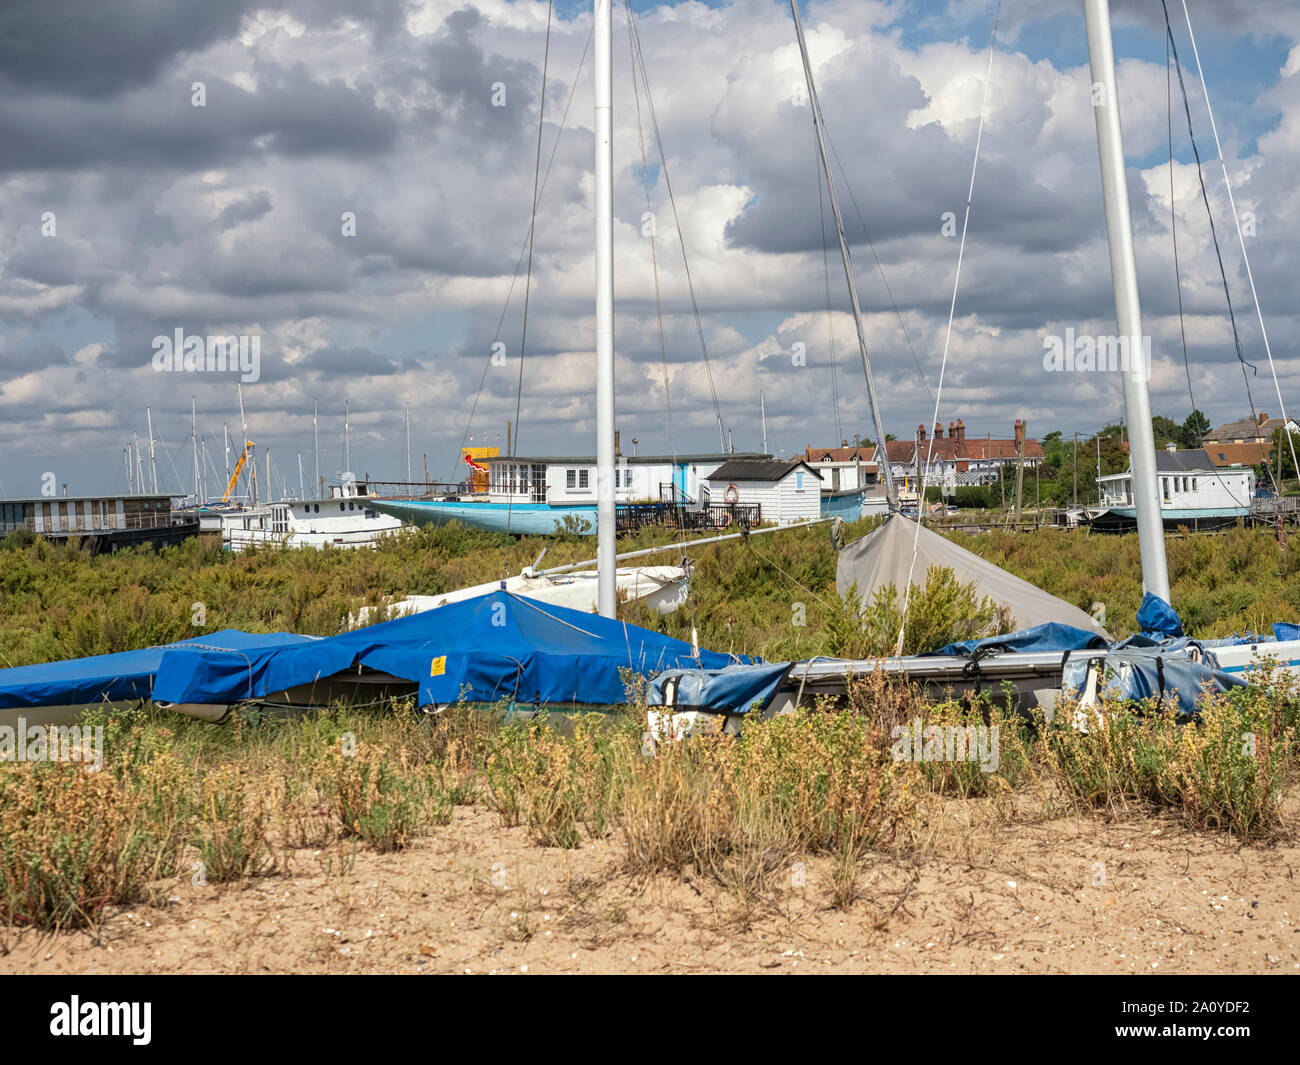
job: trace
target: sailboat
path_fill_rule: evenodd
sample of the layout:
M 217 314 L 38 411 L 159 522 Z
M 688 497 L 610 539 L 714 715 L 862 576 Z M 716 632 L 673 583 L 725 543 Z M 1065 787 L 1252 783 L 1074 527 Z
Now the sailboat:
M 1099 623 L 1082 611 L 1012 576 L 900 513 L 892 478 L 884 477 L 892 512 L 881 526 L 839 552 L 836 586 L 842 595 L 855 588 L 864 603 L 888 585 L 909 589 L 919 561 L 922 575 L 930 565 L 947 566 L 1007 610 L 1022 628 L 1010 633 L 951 645 L 929 655 L 904 655 L 901 631 L 895 656 L 871 660 L 823 659 L 713 671 L 680 667 L 660 675 L 650 687 L 650 728 L 657 736 L 677 738 L 700 730 L 737 732 L 744 714 L 756 709 L 765 716 L 788 712 L 816 696 L 844 694 L 854 679 L 877 669 L 915 682 L 930 696 L 956 688 L 999 695 L 1010 691 L 1015 706 L 1044 708 L 1050 716 L 1064 688 L 1080 691 L 1082 705 L 1094 705 L 1106 694 L 1135 699 L 1155 694 L 1191 714 L 1203 687 L 1227 688 L 1245 683 L 1244 674 L 1265 661 L 1300 676 L 1300 626 L 1278 622 L 1271 633 L 1203 642 L 1185 637 L 1171 604 L 1157 463 L 1146 377 L 1137 361 L 1123 376 L 1127 422 L 1131 427 L 1129 492 L 1140 546 L 1144 600 L 1137 619 L 1144 635 L 1113 645 Z M 1101 90 L 1103 103 L 1094 106 L 1117 323 L 1131 350 L 1141 350 L 1141 318 L 1118 103 L 1109 0 L 1084 0 L 1092 83 Z M 884 440 L 840 214 L 797 0 L 790 0 L 823 167 L 839 238 L 877 436 Z

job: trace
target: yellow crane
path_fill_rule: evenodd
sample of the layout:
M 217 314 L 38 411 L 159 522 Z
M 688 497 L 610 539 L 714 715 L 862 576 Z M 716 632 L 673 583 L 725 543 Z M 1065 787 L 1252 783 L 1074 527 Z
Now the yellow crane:
M 221 503 L 227 503 L 234 492 L 240 474 L 254 447 L 254 442 L 246 440 L 245 447 L 237 462 Z

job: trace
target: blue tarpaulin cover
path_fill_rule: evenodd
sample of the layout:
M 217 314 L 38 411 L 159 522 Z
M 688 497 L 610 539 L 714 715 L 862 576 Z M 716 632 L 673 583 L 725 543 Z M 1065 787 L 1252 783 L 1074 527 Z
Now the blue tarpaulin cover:
M 664 672 L 652 679 L 648 693 L 648 703 L 653 706 L 664 705 L 666 695 L 671 692 L 673 708 L 677 710 L 703 710 L 726 713 L 744 713 L 752 709 L 765 709 L 793 664 L 793 662 L 757 665 L 735 665 L 720 669 L 677 669 Z
M 150 698 L 154 677 L 165 655 L 174 648 L 203 646 L 242 651 L 258 646 L 267 647 L 284 646 L 319 639 L 286 633 L 251 634 L 234 629 L 227 629 L 172 644 L 125 652 L 4 669 L 0 670 L 0 708 L 12 708 L 98 704 L 104 701 L 125 701 Z
M 1273 634 L 1275 639 L 1279 641 L 1287 641 L 1300 640 L 1300 625 L 1278 622 L 1272 625 Z
M 1210 656 L 1202 663 L 1192 662 L 1187 646 L 1170 647 L 1159 645 L 1144 647 L 1130 645 L 1125 648 L 1108 651 L 1104 656 L 1104 671 L 1098 694 L 1121 700 L 1161 699 L 1176 706 L 1180 714 L 1191 715 L 1196 713 L 1198 699 L 1206 688 L 1221 691 L 1245 685 L 1245 680 L 1216 668 L 1217 662 Z M 1080 691 L 1084 689 L 1092 659 L 1084 655 L 1069 660 L 1063 669 L 1062 686 Z
M 1150 592 L 1146 592 L 1140 605 L 1136 618 L 1139 628 L 1143 634 L 1157 638 L 1170 637 L 1178 637 L 1184 634 L 1180 618 L 1169 603 Z
M 535 704 L 612 704 L 626 701 L 625 687 L 619 669 L 628 669 L 647 677 L 679 665 L 718 669 L 738 659 L 702 649 L 696 658 L 687 643 L 630 624 L 496 590 L 482 596 L 298 646 L 245 649 L 242 655 L 174 647 L 162 658 L 154 688 L 154 699 L 167 702 L 224 704 L 261 697 L 361 667 L 391 674 L 419 685 L 419 704 L 446 705 L 462 698 L 486 703 L 506 699 Z
M 1049 622 L 1007 634 L 953 643 L 940 648 L 935 654 L 969 656 L 984 648 L 995 648 L 1018 652 L 1064 651 L 1104 648 L 1108 645 L 1106 640 L 1098 634 L 1061 623 Z

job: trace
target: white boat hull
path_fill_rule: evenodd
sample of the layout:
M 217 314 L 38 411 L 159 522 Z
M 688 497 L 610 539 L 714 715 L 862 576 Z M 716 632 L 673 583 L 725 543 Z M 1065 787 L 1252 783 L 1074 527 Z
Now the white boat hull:
M 630 602 L 639 601 L 662 615 L 670 613 L 686 601 L 690 573 L 681 566 L 619 567 L 616 576 L 619 599 Z M 505 590 L 549 604 L 585 611 L 595 611 L 597 607 L 597 573 L 593 570 L 552 575 L 524 573 L 505 580 Z M 413 596 L 384 605 L 362 607 L 354 618 L 354 628 L 397 617 L 423 612 L 446 604 L 476 597 L 501 588 L 501 582 L 495 581 L 432 596 Z

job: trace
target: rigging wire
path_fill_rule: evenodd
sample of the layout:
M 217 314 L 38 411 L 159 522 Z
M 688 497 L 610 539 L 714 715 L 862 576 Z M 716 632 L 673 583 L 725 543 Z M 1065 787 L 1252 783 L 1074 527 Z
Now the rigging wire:
M 702 322 L 686 248 L 686 244 L 671 182 L 667 158 L 647 73 L 639 31 L 639 22 L 635 12 L 628 3 L 629 24 L 634 47 L 634 53 L 646 91 L 647 109 L 660 159 L 661 170 L 672 211 L 683 263 L 694 319 L 706 370 L 706 375 L 720 435 L 720 450 L 726 452 L 726 435 Z
M 826 307 L 826 317 L 831 375 L 832 400 L 836 433 L 836 439 L 844 440 L 840 410 L 840 403 L 837 379 L 837 361 L 835 349 L 831 302 L 831 291 L 828 244 L 825 221 L 824 190 L 818 161 L 816 182 L 818 191 L 819 209 L 823 257 Z M 816 131 L 814 127 L 814 144 Z
M 1172 134 L 1172 95 L 1171 36 L 1167 31 L 1166 38 L 1167 134 L 1168 138 L 1171 230 L 1181 340 L 1185 373 L 1192 413 L 1198 410 L 1194 394 L 1185 328 L 1184 309 L 1181 285 L 1181 273 L 1178 250 L 1174 174 L 1174 156 Z M 1237 506 L 1250 505 L 1248 500 L 1244 504 L 1235 494 L 1215 465 L 1214 474 L 1220 485 Z M 1265 461 L 1264 465 L 1271 481 L 1273 478 L 1269 464 Z
M 518 376 L 517 381 L 514 432 L 511 450 L 511 458 L 517 453 L 520 425 L 520 415 L 526 356 L 526 346 L 535 232 L 541 172 L 542 145 L 544 129 L 546 84 L 549 67 L 549 52 L 553 7 L 553 0 L 548 0 L 548 8 L 538 114 L 538 126 L 532 203 L 528 242 L 527 266 L 525 280 Z M 513 489 L 507 497 L 506 534 L 510 534 L 514 493 Z M 507 545 L 503 550 L 502 581 L 506 578 L 509 550 Z M 509 463 L 511 482 L 516 478 L 516 465 L 513 461 Z
M 883 266 L 871 237 L 864 218 L 828 130 L 823 127 L 823 132 L 851 203 L 876 266 L 891 306 L 899 323 L 902 334 L 918 371 L 919 377 L 928 397 L 933 401 L 934 397 L 914 346 Z
M 677 465 L 677 458 L 670 389 L 670 377 L 667 357 L 660 278 L 657 261 L 657 245 L 655 228 L 652 223 L 649 234 L 650 252 L 654 284 L 657 327 L 661 358 L 668 438 L 675 472 Z M 628 24 L 628 40 L 637 128 L 642 164 L 642 181 L 647 212 L 653 218 L 648 170 L 648 160 L 641 109 L 640 92 L 632 26 L 632 9 L 630 4 L 624 3 Z M 676 478 L 674 474 L 672 503 L 675 520 L 680 530 L 681 518 L 676 499 Z M 651 95 L 648 82 L 645 87 L 648 101 Z
M 675 459 L 676 452 L 670 391 L 670 380 L 667 360 L 660 278 L 657 263 L 657 246 L 655 230 L 652 224 L 649 234 L 649 243 L 654 285 L 658 336 L 660 349 L 668 432 L 670 449 Z M 647 153 L 643 126 L 633 37 L 631 27 L 632 10 L 630 4 L 624 4 L 629 29 L 628 41 L 632 70 L 632 80 L 638 137 L 642 166 L 642 181 L 647 213 L 652 213 Z
M 1235 352 L 1241 366 L 1248 400 L 1253 419 L 1256 413 L 1247 367 L 1254 373 L 1256 368 L 1245 359 L 1231 297 L 1230 290 L 1204 177 L 1201 157 L 1192 126 L 1189 101 L 1182 70 L 1168 15 L 1166 0 L 1161 0 L 1166 22 L 1166 38 L 1174 61 L 1185 111 L 1189 137 L 1195 158 L 1199 183 L 1218 263 L 1233 336 Z
M 1269 340 L 1256 288 L 1230 180 L 1210 102 L 1207 86 L 1186 1 L 1181 0 L 1213 135 L 1236 228 L 1244 264 L 1278 401 L 1282 423 L 1282 435 L 1287 439 L 1293 466 L 1300 478 L 1300 465 L 1297 461 L 1293 435 L 1287 428 L 1287 416 Z
M 558 150 L 561 136 L 567 126 L 567 121 L 577 84 L 585 65 L 590 49 L 595 28 L 588 33 L 584 48 L 570 84 L 565 106 L 538 193 L 538 201 L 544 195 Z M 535 221 L 535 217 L 530 223 L 521 241 L 521 245 L 512 277 L 493 336 L 493 346 L 500 338 L 503 327 L 524 262 Z M 447 483 L 452 482 L 460 467 L 460 455 L 467 441 L 492 362 L 491 351 L 484 363 L 484 367 L 462 437 L 461 447 L 453 464 Z
M 963 263 L 982 137 L 986 116 L 989 90 L 1000 16 L 1001 0 L 997 0 L 982 96 L 978 127 L 953 286 L 953 290 L 931 422 L 937 424 L 959 288 L 961 269 Z M 911 585 L 919 550 L 919 536 L 921 528 L 921 516 L 925 501 L 926 477 L 929 473 L 934 447 L 934 436 L 930 437 L 925 466 L 918 481 L 918 505 L 913 547 L 907 580 L 903 592 L 904 598 L 895 653 L 902 656 Z

